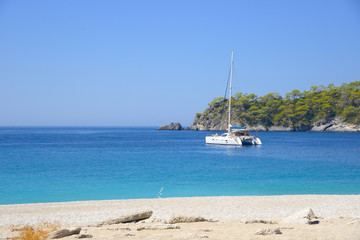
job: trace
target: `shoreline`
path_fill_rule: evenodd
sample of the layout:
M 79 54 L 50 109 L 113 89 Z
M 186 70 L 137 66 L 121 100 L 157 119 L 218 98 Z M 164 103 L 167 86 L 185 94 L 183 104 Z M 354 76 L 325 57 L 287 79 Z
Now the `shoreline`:
M 191 216 L 199 216 L 219 220 L 258 219 L 279 219 L 306 208 L 311 208 L 316 215 L 324 219 L 335 219 L 341 217 L 356 218 L 360 218 L 360 195 L 277 195 L 273 196 L 231 196 L 209 197 L 186 197 L 141 199 L 109 200 L 63 202 L 47 203 L 34 203 L 18 204 L 0 205 L 0 226 L 16 224 L 37 224 L 45 221 L 50 222 L 56 221 L 62 224 L 88 224 L 109 219 L 124 214 L 140 210 L 150 210 L 154 212 L 150 219 L 155 219 L 168 220 L 172 215 L 181 214 Z
M 30 205 L 53 204 L 60 204 L 81 203 L 94 202 L 94 203 L 98 202 L 125 201 L 153 200 L 164 199 L 184 199 L 207 198 L 237 198 L 244 197 L 248 198 L 255 197 L 285 197 L 290 196 L 288 197 L 295 196 L 360 196 L 360 193 L 347 193 L 343 194 L 339 193 L 327 193 L 323 194 L 323 193 L 318 194 L 314 193 L 307 193 L 303 194 L 282 194 L 260 195 L 218 195 L 201 196 L 179 197 L 161 197 L 145 198 L 147 197 L 141 198 L 135 198 L 113 199 L 105 199 L 75 200 L 62 201 L 46 202 L 35 202 L 13 203 L 6 203 L 0 204 L 0 210 L 2 206 L 7 206 Z
M 91 239 L 204 239 L 306 239 L 360 239 L 360 195 L 279 195 L 277 196 L 237 196 L 169 198 L 114 200 L 86 201 L 67 202 L 0 205 L 0 239 L 11 239 L 18 236 L 19 232 L 26 226 L 40 226 L 45 223 L 55 223 L 62 229 L 81 229 L 80 235 L 61 238 L 65 240 L 78 238 L 80 236 Z M 108 223 L 121 217 L 152 211 L 150 218 L 138 222 L 120 223 Z M 304 211 L 308 213 L 313 212 L 315 223 L 293 222 L 283 223 L 288 218 Z M 199 222 L 171 222 L 174 216 L 179 217 L 204 219 Z M 303 214 L 300 220 L 304 220 Z
M 299 129 L 293 127 L 271 126 L 273 127 L 257 126 L 246 126 L 247 131 L 260 132 L 316 132 L 339 133 L 359 133 L 360 131 L 360 126 L 356 125 L 358 126 L 354 126 L 348 127 L 350 126 L 335 127 L 331 128 L 328 126 L 315 126 L 305 130 Z M 167 125 L 158 126 L 157 130 L 164 131 L 218 131 L 225 132 L 228 130 L 224 129 L 210 128 L 202 126 L 198 127 L 192 127 L 190 126 L 186 127 L 182 127 L 182 126 L 174 128 L 170 126 L 172 123 L 171 123 Z

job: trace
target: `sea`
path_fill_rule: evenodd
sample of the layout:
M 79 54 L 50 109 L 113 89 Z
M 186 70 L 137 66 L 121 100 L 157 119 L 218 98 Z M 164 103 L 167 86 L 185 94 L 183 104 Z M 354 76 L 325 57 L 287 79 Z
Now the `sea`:
M 116 199 L 165 198 L 174 197 L 215 196 L 314 194 L 360 194 L 360 133 L 302 132 L 254 132 L 262 141 L 263 145 L 241 147 L 210 145 L 205 144 L 205 136 L 216 133 L 207 131 L 159 131 L 154 127 L 0 127 L 0 204 L 12 204 Z

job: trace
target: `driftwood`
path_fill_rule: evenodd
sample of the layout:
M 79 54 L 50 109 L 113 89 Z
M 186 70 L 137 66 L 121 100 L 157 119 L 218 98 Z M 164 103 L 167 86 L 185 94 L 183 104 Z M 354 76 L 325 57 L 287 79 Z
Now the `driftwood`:
M 73 230 L 65 229 L 61 229 L 53 232 L 47 235 L 46 239 L 57 239 L 62 238 L 73 235 L 78 234 L 80 233 L 81 229 L 82 228 L 77 228 Z
M 108 225 L 131 222 L 138 221 L 150 218 L 153 212 L 151 211 L 143 211 L 141 212 L 135 213 L 119 217 L 120 218 L 111 219 L 100 223 L 96 226 Z

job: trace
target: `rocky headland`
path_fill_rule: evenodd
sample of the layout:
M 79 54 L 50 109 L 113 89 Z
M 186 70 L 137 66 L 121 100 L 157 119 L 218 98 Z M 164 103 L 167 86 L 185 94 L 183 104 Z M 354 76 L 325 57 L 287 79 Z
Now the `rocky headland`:
M 272 93 L 259 97 L 254 94 L 244 94 L 240 92 L 235 94 L 232 98 L 231 105 L 231 124 L 234 126 L 242 126 L 252 131 L 320 131 L 343 132 L 360 132 L 360 80 L 355 82 L 345 83 L 338 87 L 331 84 L 325 88 L 323 85 L 311 87 L 309 91 L 305 91 L 301 92 L 296 89 L 282 97 L 279 93 Z M 228 99 L 220 97 L 214 99 L 202 113 L 196 113 L 193 123 L 185 129 L 188 130 L 210 130 L 223 131 L 227 129 L 228 125 L 228 119 L 229 103 Z M 181 130 L 183 129 L 179 123 L 176 124 L 172 123 L 161 127 L 158 129 L 175 130 Z

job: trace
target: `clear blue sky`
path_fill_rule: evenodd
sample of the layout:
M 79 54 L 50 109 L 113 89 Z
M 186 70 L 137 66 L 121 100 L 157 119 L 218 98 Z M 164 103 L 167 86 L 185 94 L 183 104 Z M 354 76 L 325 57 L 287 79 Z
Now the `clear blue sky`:
M 360 0 L 315 0 L 293 1 L 284 0 L 212 1 L 150 1 L 34 0 L 0 0 L 0 126 L 155 126 L 179 120 L 185 126 L 191 123 L 196 112 L 202 112 L 213 98 L 223 96 L 230 63 L 231 50 L 235 51 L 234 91 L 262 95 L 272 92 L 279 92 L 283 95 L 295 89 L 307 90 L 314 85 L 327 85 L 360 80 Z

